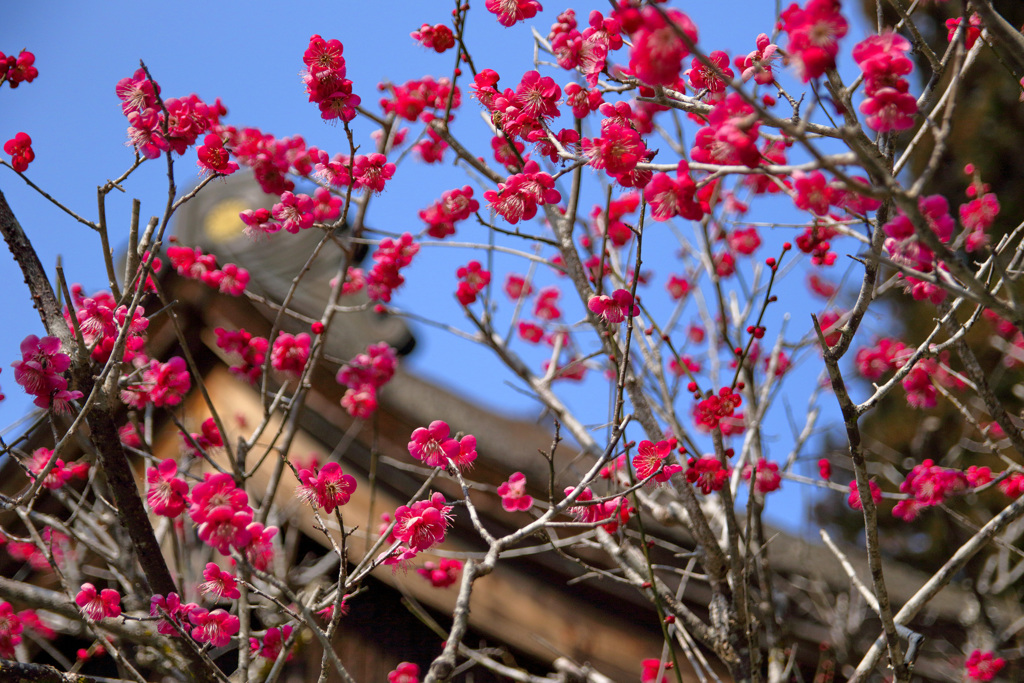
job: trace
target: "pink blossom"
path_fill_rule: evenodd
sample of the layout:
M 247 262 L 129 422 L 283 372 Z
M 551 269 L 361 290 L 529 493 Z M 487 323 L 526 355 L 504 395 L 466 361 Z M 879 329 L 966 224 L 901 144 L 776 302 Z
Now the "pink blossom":
M 527 161 L 522 172 L 508 177 L 505 183 L 500 183 L 497 191 L 488 191 L 483 195 L 489 203 L 493 211 L 501 215 L 508 223 L 515 224 L 523 220 L 529 220 L 535 217 L 539 206 L 558 203 L 561 199 L 561 195 L 554 187 L 554 180 L 549 174 L 541 172 L 538 164 L 533 161 Z
M 247 525 L 245 529 L 247 540 L 241 549 L 244 557 L 256 570 L 267 571 L 274 556 L 273 538 L 278 533 L 279 529 L 273 526 L 267 527 L 257 522 L 252 522 Z
M 12 157 L 11 165 L 14 170 L 20 173 L 26 171 L 28 166 L 35 159 L 35 154 L 31 147 L 32 141 L 29 135 L 23 132 L 18 132 L 15 137 L 7 141 L 4 145 L 4 151 Z
M 966 678 L 970 681 L 974 681 L 985 682 L 993 680 L 998 673 L 1003 669 L 1006 663 L 1005 659 L 1001 657 L 995 657 L 994 653 L 990 651 L 983 652 L 975 648 L 965 662 Z
M 447 529 L 451 522 L 452 507 L 446 504 L 442 493 L 434 493 L 429 500 L 416 502 L 411 506 L 400 506 L 395 513 L 394 537 L 413 552 L 423 551 L 443 541 Z
M 917 106 L 916 99 L 911 95 L 893 88 L 882 88 L 860 105 L 860 111 L 865 114 L 867 125 L 875 131 L 884 132 L 906 130 L 912 128 L 914 124 L 914 116 L 917 112 Z
M 113 589 L 105 589 L 98 591 L 92 583 L 84 583 L 76 596 L 75 601 L 91 621 L 98 621 L 106 617 L 118 617 L 121 613 L 120 601 L 121 597 L 118 591 Z
M 304 369 L 309 356 L 311 339 L 308 333 L 302 333 L 294 335 L 281 331 L 274 343 L 271 353 L 271 365 L 277 370 L 293 377 L 299 377 Z
M 822 75 L 827 70 L 835 67 L 835 61 L 839 47 L 839 39 L 845 36 L 848 30 L 848 24 L 839 12 L 840 6 L 839 0 L 808 0 L 803 9 L 794 3 L 780 15 L 780 27 L 790 36 L 786 50 L 795 64 L 799 74 L 805 83 Z
M 639 314 L 639 307 L 634 304 L 633 297 L 630 292 L 624 289 L 618 289 L 613 292 L 611 296 L 605 295 L 596 295 L 591 297 L 588 303 L 588 308 L 591 312 L 600 317 L 610 324 L 616 325 L 622 322 L 628 317 L 634 317 Z
M 426 428 L 418 428 L 413 431 L 408 447 L 409 452 L 413 457 L 431 467 L 446 467 L 450 461 L 454 461 L 460 455 L 460 442 L 449 437 L 450 429 L 448 423 L 437 419 Z
M 858 489 L 857 481 L 850 482 L 850 491 L 847 500 L 848 505 L 855 510 L 862 510 L 862 503 Z M 882 494 L 879 486 L 873 481 L 869 481 L 869 489 L 872 501 L 877 505 L 882 500 Z
M 642 161 L 647 150 L 638 132 L 628 125 L 605 121 L 602 125 L 601 136 L 597 138 L 585 138 L 582 143 L 583 155 L 589 158 L 591 166 L 596 169 L 606 169 L 609 175 L 616 177 L 629 173 Z
M 173 624 L 177 624 L 181 629 L 187 631 L 186 619 L 189 611 L 199 605 L 192 603 L 182 604 L 178 593 L 171 593 L 165 596 L 157 594 L 152 596 L 150 604 L 150 617 L 163 616 L 161 620 L 157 622 L 157 633 L 175 638 L 179 636 L 179 630 L 175 628 Z
M 203 145 L 197 148 L 198 162 L 199 167 L 206 173 L 219 173 L 223 175 L 230 175 L 239 169 L 239 165 L 235 162 L 230 160 L 229 151 L 223 147 L 223 141 L 219 135 L 211 133 L 205 136 Z
M 492 273 L 483 269 L 478 261 L 473 260 L 457 270 L 456 275 L 460 280 L 456 293 L 456 297 L 463 306 L 468 306 L 476 301 L 477 296 L 490 282 Z
M 250 637 L 250 648 L 253 654 L 261 658 L 274 661 L 278 658 L 284 645 L 290 638 L 294 630 L 292 626 L 287 624 L 280 628 L 274 627 L 269 627 L 264 635 L 262 643 L 255 637 Z M 287 657 L 291 659 L 291 652 Z
M 543 9 L 540 3 L 536 0 L 486 0 L 485 6 L 488 11 L 497 16 L 499 22 L 502 26 L 509 27 L 517 23 L 534 17 L 538 11 Z
M 691 286 L 689 282 L 686 278 L 676 275 L 671 275 L 665 286 L 673 300 L 678 301 L 687 295 L 690 290 Z
M 335 509 L 348 503 L 357 485 L 355 478 L 350 475 L 344 474 L 339 463 L 332 461 L 324 465 L 318 473 L 313 469 L 298 469 L 298 476 L 300 484 L 297 490 L 297 495 L 315 507 L 322 508 L 327 514 L 331 514 Z
M 446 588 L 452 585 L 458 581 L 459 575 L 463 567 L 462 563 L 457 560 L 445 558 L 441 558 L 438 564 L 430 561 L 425 562 L 422 568 L 417 569 L 417 573 L 426 579 L 431 582 L 432 586 L 436 588 Z
M 754 490 L 758 493 L 762 495 L 772 492 L 779 489 L 781 485 L 781 476 L 778 471 L 778 464 L 761 458 L 757 462 L 753 469 L 748 465 L 744 470 L 744 479 L 749 480 L 753 473 L 754 479 Z
M 177 477 L 178 465 L 174 459 L 169 458 L 161 461 L 157 467 L 147 467 L 147 479 L 149 486 L 147 494 L 147 501 L 154 514 L 174 518 L 182 514 L 186 507 L 188 491 L 188 484 L 182 479 Z
M 675 181 L 666 173 L 654 174 L 644 189 L 644 197 L 651 207 L 651 217 L 658 221 L 665 221 L 679 215 L 691 220 L 700 220 L 704 214 L 699 204 L 695 201 L 696 185 L 689 174 L 689 165 L 682 159 L 678 165 Z
M 679 77 L 682 66 L 682 60 L 690 54 L 688 46 L 679 35 L 680 32 L 686 35 L 692 44 L 698 43 L 698 34 L 696 26 L 687 15 L 674 9 L 660 10 L 646 5 L 639 14 L 640 23 L 631 34 L 632 46 L 630 53 L 629 68 L 638 79 L 652 86 L 674 87 Z M 662 15 L 664 10 L 668 21 Z
M 533 498 L 526 493 L 526 476 L 521 472 L 516 472 L 511 475 L 507 481 L 502 483 L 497 490 L 497 494 L 502 498 L 502 507 L 508 512 L 528 510 L 533 505 Z
M 221 609 L 210 611 L 196 606 L 188 613 L 189 619 L 194 626 L 191 632 L 193 638 L 200 643 L 209 643 L 214 647 L 223 647 L 229 644 L 231 637 L 239 631 L 239 618 Z
M 294 234 L 300 230 L 312 227 L 314 220 L 314 201 L 310 196 L 303 194 L 296 195 L 291 192 L 284 192 L 281 196 L 281 201 L 275 204 L 271 211 L 274 218 L 281 223 L 281 227 L 287 231 Z
M 425 47 L 433 50 L 438 53 L 442 53 L 455 46 L 455 38 L 450 28 L 443 24 L 437 24 L 433 26 L 424 23 L 419 30 L 414 31 L 410 34 L 413 39 Z
M 681 472 L 683 468 L 678 464 L 666 464 L 665 462 L 672 450 L 672 443 L 664 440 L 653 443 L 644 439 L 638 444 L 637 453 L 633 458 L 632 463 L 636 471 L 636 476 L 640 479 L 646 479 L 654 474 L 652 482 L 657 483 L 665 483 L 675 474 Z
M 396 669 L 388 673 L 388 683 L 420 683 L 419 678 L 419 666 L 413 663 L 407 662 L 401 662 Z M 496 0 L 488 0 L 491 1 L 498 1 Z
M 239 599 L 240 595 L 235 576 L 229 572 L 221 569 L 215 562 L 209 562 L 203 572 L 205 582 L 199 585 L 199 590 L 205 595 L 211 594 L 216 598 Z
M 21 642 L 24 628 L 23 621 L 8 602 L 0 602 L 0 657 L 14 660 L 16 648 Z

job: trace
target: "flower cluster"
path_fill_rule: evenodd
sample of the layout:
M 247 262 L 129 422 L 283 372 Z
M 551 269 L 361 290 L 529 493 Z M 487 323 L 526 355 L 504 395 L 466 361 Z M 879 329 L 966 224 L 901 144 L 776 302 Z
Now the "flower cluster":
M 619 17 L 625 29 L 629 32 L 632 44 L 629 61 L 629 70 L 640 80 L 649 85 L 672 87 L 682 91 L 682 87 L 677 85 L 684 60 L 690 53 L 688 45 L 679 34 L 684 34 L 692 44 L 698 43 L 698 31 L 691 19 L 683 13 L 672 9 L 663 10 L 652 6 L 646 6 L 637 15 L 636 10 L 624 12 L 629 15 Z
M 484 196 L 493 212 L 500 214 L 509 224 L 515 224 L 522 220 L 529 220 L 535 217 L 539 206 L 558 203 L 561 199 L 561 195 L 554 187 L 554 180 L 549 174 L 541 172 L 538 164 L 531 160 L 524 165 L 523 172 L 509 176 L 505 183 L 500 183 L 497 191 L 491 190 L 485 192 Z
M 906 54 L 911 46 L 909 40 L 894 32 L 886 32 L 869 37 L 855 46 L 852 55 L 864 74 L 865 101 L 860 105 L 860 111 L 866 115 L 867 125 L 875 131 L 884 132 L 905 130 L 913 127 L 917 106 L 915 97 L 908 93 L 909 83 L 901 77 L 912 72 L 913 64 Z
M 21 50 L 17 57 L 0 52 L 0 85 L 6 82 L 12 89 L 16 88 L 23 82 L 32 82 L 38 75 L 38 71 L 34 64 L 35 57 L 33 53 L 26 50 Z
M 294 335 L 281 331 L 275 341 L 271 350 L 271 364 L 274 369 L 292 377 L 297 378 L 302 374 L 310 353 L 311 337 L 306 333 L 301 333 Z
M 476 301 L 478 294 L 491 282 L 491 273 L 483 268 L 477 260 L 473 260 L 456 270 L 456 276 L 460 279 L 456 292 L 456 297 L 463 306 L 468 306 Z
M 202 457 L 209 449 L 222 447 L 225 443 L 213 417 L 204 420 L 200 427 L 200 431 L 191 433 L 179 432 L 183 442 L 184 452 L 193 457 Z
M 913 521 L 923 508 L 942 504 L 951 496 L 962 493 L 968 489 L 968 481 L 963 472 L 937 466 L 931 459 L 927 459 L 915 466 L 900 485 L 900 493 L 912 494 L 913 498 L 900 500 L 893 509 L 893 515 L 906 521 Z
M 358 355 L 340 369 L 337 376 L 337 382 L 349 388 L 341 399 L 341 404 L 351 416 L 360 419 L 367 419 L 377 408 L 377 391 L 393 377 L 397 364 L 397 357 L 394 350 L 385 341 L 367 347 L 366 352 Z
M 578 69 L 584 77 L 589 88 L 595 88 L 600 74 L 606 67 L 608 54 L 612 51 L 620 49 L 624 43 L 621 33 L 621 22 L 614 17 L 605 18 L 601 12 L 593 9 L 589 16 L 589 25 L 582 33 L 578 30 L 574 10 L 568 9 L 559 15 L 547 38 L 559 66 L 568 70 Z M 570 88 L 580 91 L 578 84 L 573 83 L 566 87 L 566 95 L 570 94 Z M 576 114 L 577 118 L 584 118 L 585 115 Z
M 124 305 L 119 306 L 111 293 L 107 291 L 98 292 L 90 297 L 85 297 L 81 286 L 76 284 L 71 287 L 72 300 L 74 308 L 64 307 L 64 318 L 72 327 L 72 310 L 87 347 L 91 348 L 91 359 L 104 364 L 108 359 L 121 330 L 127 322 L 128 307 Z M 143 309 L 140 305 L 134 309 L 124 343 L 123 361 L 130 362 L 143 354 L 144 334 L 149 322 Z
M 706 495 L 721 489 L 728 480 L 731 470 L 725 466 L 715 457 L 707 456 L 699 458 L 689 458 L 686 473 L 687 481 L 694 484 Z
M 781 485 L 781 476 L 778 471 L 778 464 L 761 457 L 753 467 L 749 465 L 744 468 L 743 475 L 745 480 L 750 480 L 753 475 L 754 492 L 763 495 L 779 489 Z
M 34 401 L 35 405 L 41 408 L 64 412 L 69 409 L 69 402 L 83 397 L 82 392 L 75 390 L 68 391 L 68 383 L 62 374 L 70 368 L 71 361 L 69 356 L 61 351 L 61 344 L 59 338 L 47 336 L 40 339 L 34 335 L 29 335 L 19 344 L 23 360 L 13 362 L 15 381 L 24 388 L 27 393 L 36 397 Z
M 31 137 L 26 133 L 22 132 L 18 132 L 15 137 L 5 142 L 4 147 L 4 152 L 12 156 L 11 165 L 14 170 L 20 173 L 26 171 L 29 165 L 35 158 L 35 154 L 31 147 L 32 143 Z
M 736 408 L 742 404 L 742 397 L 738 392 L 734 392 L 729 386 L 720 388 L 718 395 L 712 394 L 699 400 L 694 409 L 695 422 L 699 428 L 710 430 L 720 427 L 723 420 L 732 417 Z
M 442 194 L 441 198 L 429 207 L 420 211 L 419 216 L 428 226 L 427 233 L 438 240 L 455 233 L 455 223 L 466 219 L 480 208 L 479 202 L 473 198 L 473 189 L 468 185 L 461 188 L 453 189 Z
M 650 204 L 651 216 L 655 221 L 666 221 L 676 216 L 680 216 L 692 220 L 700 220 L 705 215 L 700 205 L 695 201 L 696 185 L 689 173 L 689 166 L 685 160 L 681 160 L 678 165 L 675 180 L 665 173 L 655 173 L 644 189 L 644 199 Z
M 117 96 L 122 102 L 122 110 L 129 123 L 128 136 L 138 153 L 148 159 L 154 159 L 164 152 L 172 152 L 182 155 L 205 133 L 220 126 L 220 117 L 226 114 L 226 110 L 219 100 L 212 105 L 205 103 L 194 94 L 181 98 L 163 99 L 162 104 L 158 100 L 160 89 L 156 83 L 150 80 L 144 69 L 139 68 L 132 76 L 119 80 L 115 89 Z
M 303 61 L 306 66 L 303 79 L 310 102 L 318 105 L 323 119 L 328 120 L 340 119 L 346 122 L 351 121 L 355 115 L 355 109 L 360 103 L 360 98 L 352 92 L 352 81 L 346 78 L 346 64 L 343 55 L 343 45 L 337 39 L 326 41 L 319 35 L 313 35 L 303 56 Z
M 191 377 L 185 361 L 176 355 L 166 362 L 151 360 L 141 366 L 141 380 L 130 383 L 121 390 L 121 398 L 127 405 L 141 409 L 148 405 L 156 407 L 172 407 L 181 403 L 191 386 Z
M 741 71 L 741 80 L 745 82 L 753 78 L 757 84 L 768 85 L 774 83 L 774 74 L 772 68 L 772 63 L 778 56 L 778 46 L 772 43 L 767 33 L 760 33 L 755 40 L 757 49 L 744 56 L 735 57 L 734 63 Z
M 437 24 L 433 26 L 424 23 L 419 30 L 414 31 L 410 34 L 413 39 L 425 47 L 433 50 L 438 53 L 442 53 L 455 46 L 455 36 L 449 27 L 443 24 Z
M 445 536 L 452 519 L 452 506 L 446 504 L 443 494 L 434 492 L 429 500 L 417 501 L 411 506 L 399 506 L 394 515 L 395 522 L 392 532 L 392 538 L 401 545 L 386 558 L 385 564 L 396 565 L 410 559 L 420 552 L 428 549 L 444 541 Z
M 839 41 L 848 32 L 848 25 L 845 19 L 840 13 L 840 0 L 808 0 L 803 9 L 794 3 L 781 13 L 779 20 L 779 27 L 788 34 L 787 54 L 805 83 L 822 75 L 828 70 L 835 67 L 839 46 Z
M 284 645 L 290 638 L 294 629 L 291 625 L 285 625 L 281 628 L 275 627 L 271 627 L 266 630 L 263 638 L 262 643 L 255 637 L 250 637 L 249 642 L 252 653 L 258 657 L 272 661 L 276 661 L 280 654 Z M 290 652 L 288 658 L 292 657 Z
M 432 118 L 447 107 L 449 98 L 452 98 L 452 109 L 458 108 L 461 103 L 461 92 L 457 86 L 453 86 L 450 80 L 445 77 L 435 81 L 430 75 L 418 80 L 411 80 L 402 85 L 382 84 L 377 87 L 381 90 L 386 90 L 391 93 L 391 98 L 382 98 L 379 103 L 385 114 L 393 114 L 408 121 L 415 121 L 423 115 L 428 115 Z M 426 112 L 431 108 L 434 112 Z
M 315 467 L 311 469 L 302 468 L 297 471 L 299 486 L 296 491 L 296 495 L 314 507 L 323 509 L 325 513 L 330 514 L 337 508 L 341 507 L 348 503 L 357 485 L 355 478 L 350 475 L 344 474 L 339 463 L 332 461 L 327 463 L 317 472 Z
M 244 378 L 251 383 L 257 382 L 262 374 L 262 370 L 269 344 L 267 339 L 255 336 L 243 329 L 233 331 L 229 331 L 222 328 L 215 328 L 216 345 L 226 353 L 240 356 L 240 363 L 230 366 L 229 369 L 232 373 Z
M 858 485 L 856 481 L 850 482 L 850 490 L 847 499 L 847 504 L 854 510 L 862 510 L 862 503 L 858 489 Z M 869 481 L 869 490 L 872 501 L 876 505 L 881 501 L 882 497 L 881 489 L 874 480 Z
M 737 93 L 731 93 L 713 107 L 707 116 L 707 125 L 699 129 L 695 135 L 695 145 L 691 152 L 692 160 L 696 162 L 731 165 L 744 165 L 755 169 L 761 161 L 761 153 L 757 146 L 760 124 L 756 117 L 754 108 Z
M 933 252 L 916 237 L 913 222 L 900 210 L 897 215 L 882 227 L 887 237 L 884 243 L 885 249 L 895 263 L 925 274 L 945 270 L 944 264 L 938 263 Z M 929 229 L 933 231 L 940 241 L 948 243 L 951 239 L 955 230 L 955 222 L 950 214 L 948 202 L 942 195 L 920 196 L 918 203 L 920 211 Z M 928 300 L 937 305 L 947 297 L 946 291 L 937 284 L 900 272 L 900 277 L 904 278 L 906 287 L 915 300 Z
M 450 437 L 450 426 L 442 420 L 435 420 L 426 428 L 418 428 L 412 432 L 408 446 L 409 452 L 413 457 L 431 467 L 446 467 L 450 464 L 460 470 L 470 467 L 477 456 L 476 449 L 476 438 L 472 435 L 467 435 L 458 440 Z
M 419 245 L 413 241 L 411 233 L 403 233 L 397 241 L 387 238 L 382 241 L 373 255 L 374 265 L 367 275 L 367 289 L 370 300 L 386 303 L 390 302 L 393 291 L 405 283 L 404 277 L 399 273 L 401 269 L 411 264 L 413 258 L 419 251 Z
M 243 293 L 250 278 L 248 271 L 234 264 L 227 264 L 222 268 L 218 268 L 215 255 L 205 254 L 199 247 L 193 248 L 178 246 L 172 246 L 167 249 L 167 255 L 172 266 L 178 274 L 186 278 L 198 280 L 211 287 L 216 288 L 221 292 L 233 296 L 239 296 Z
M 438 564 L 430 561 L 425 562 L 422 568 L 417 569 L 417 573 L 430 582 L 434 588 L 447 588 L 457 582 L 461 571 L 463 567 L 462 563 L 457 560 L 445 558 L 441 558 Z

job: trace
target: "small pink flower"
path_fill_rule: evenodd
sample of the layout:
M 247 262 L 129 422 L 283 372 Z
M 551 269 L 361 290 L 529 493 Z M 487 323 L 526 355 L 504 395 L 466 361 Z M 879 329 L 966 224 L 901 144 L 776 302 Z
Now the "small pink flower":
M 15 136 L 4 144 L 4 151 L 13 157 L 11 164 L 14 170 L 20 173 L 26 171 L 30 163 L 34 160 L 35 156 L 34 152 L 31 147 L 32 141 L 29 135 L 23 132 L 19 132 Z
M 678 464 L 665 464 L 664 462 L 671 452 L 673 443 L 664 440 L 654 443 L 644 440 L 638 444 L 637 452 L 632 461 L 633 466 L 639 479 L 645 479 L 654 474 L 653 482 L 660 483 L 665 483 L 675 474 L 682 471 L 682 466 Z
M 526 493 L 526 476 L 521 472 L 516 472 L 511 475 L 507 481 L 502 483 L 497 489 L 497 493 L 502 499 L 502 507 L 509 512 L 527 510 L 533 505 L 533 498 Z
M 965 662 L 966 676 L 969 681 L 974 681 L 985 682 L 993 680 L 1006 663 L 1005 659 L 1000 657 L 996 658 L 993 652 L 989 651 L 982 652 L 982 651 L 975 649 Z
M 855 510 L 862 510 L 862 504 L 856 480 L 850 483 L 850 492 L 847 498 L 847 502 L 850 507 Z M 882 500 L 882 494 L 878 485 L 873 481 L 869 481 L 869 489 L 872 501 L 877 505 Z
M 446 588 L 452 585 L 458 581 L 459 575 L 463 567 L 462 563 L 457 560 L 445 558 L 441 558 L 439 564 L 429 561 L 425 562 L 422 568 L 417 569 L 417 573 L 430 581 L 433 587 L 438 588 Z
M 173 458 L 161 460 L 157 467 L 147 468 L 147 479 L 149 486 L 147 494 L 147 501 L 154 514 L 174 518 L 182 514 L 187 504 L 188 486 L 184 480 L 176 477 L 178 470 L 178 464 Z
M 91 621 L 98 621 L 106 617 L 118 617 L 121 613 L 120 601 L 121 597 L 118 591 L 111 589 L 105 589 L 98 591 L 92 583 L 86 583 L 81 585 L 81 591 L 75 596 L 75 601 Z
M 268 628 L 264 636 L 262 645 L 258 639 L 254 637 L 250 637 L 250 650 L 257 656 L 261 658 L 273 661 L 277 659 L 285 643 L 291 636 L 294 629 L 291 625 L 285 625 L 281 628 L 273 627 Z M 291 652 L 287 657 L 291 659 Z
M 332 461 L 324 465 L 317 474 L 315 470 L 305 469 L 298 470 L 300 485 L 297 490 L 297 494 L 312 505 L 321 508 L 328 514 L 332 513 L 335 509 L 348 503 L 357 485 L 354 477 L 343 473 L 339 463 Z
M 192 636 L 199 644 L 208 642 L 214 647 L 223 647 L 229 644 L 231 637 L 239 631 L 239 620 L 237 616 L 231 615 L 224 610 L 220 609 L 209 611 L 203 608 L 196 607 L 189 612 L 189 618 L 194 626 L 192 630 Z
M 215 562 L 211 562 L 206 565 L 203 574 L 205 582 L 199 585 L 199 590 L 204 594 L 211 594 L 216 598 L 239 599 L 240 595 L 235 576 L 229 572 L 222 570 Z
M 632 295 L 626 289 L 618 289 L 613 292 L 611 296 L 605 295 L 596 295 L 591 297 L 588 303 L 589 310 L 595 314 L 603 318 L 610 324 L 618 324 L 622 322 L 628 317 L 633 317 L 639 314 L 639 307 L 635 305 Z
M 388 674 L 388 683 L 419 683 L 419 666 L 413 663 L 407 662 L 401 662 L 397 668 Z
M 431 467 L 446 467 L 449 461 L 454 461 L 460 454 L 460 442 L 449 437 L 450 427 L 445 421 L 435 420 L 426 428 L 418 428 L 412 433 L 408 448 L 411 455 Z
M 443 541 L 447 529 L 450 524 L 452 507 L 446 504 L 442 493 L 434 493 L 428 501 L 419 501 L 410 506 L 400 506 L 395 513 L 395 525 L 393 531 L 395 539 L 401 542 L 414 552 L 425 550 Z
M 171 637 L 179 637 L 179 631 L 174 625 L 187 632 L 186 618 L 190 610 L 199 606 L 193 603 L 182 604 L 179 595 L 175 593 L 170 593 L 166 597 L 156 594 L 151 597 L 150 615 L 154 617 L 160 616 L 164 617 L 157 624 L 157 632 Z
M 755 491 L 763 495 L 781 488 L 781 476 L 778 471 L 778 464 L 774 462 L 768 461 L 763 458 L 758 461 L 753 469 L 748 465 L 743 472 L 745 480 L 749 480 L 753 473 L 754 479 L 754 487 Z

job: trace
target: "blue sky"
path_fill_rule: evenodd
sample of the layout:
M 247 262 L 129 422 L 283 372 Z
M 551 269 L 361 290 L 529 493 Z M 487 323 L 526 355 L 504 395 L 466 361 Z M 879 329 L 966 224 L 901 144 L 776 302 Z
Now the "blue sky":
M 307 143 L 333 152 L 346 151 L 344 129 L 323 123 L 315 106 L 307 103 L 299 76 L 302 54 L 312 33 L 342 40 L 353 86 L 366 105 L 376 104 L 378 82 L 451 74 L 452 53 L 439 56 L 416 45 L 408 35 L 422 23 L 447 22 L 454 3 L 421 0 L 401 2 L 288 3 L 253 2 L 99 3 L 18 3 L 7 9 L 0 30 L 0 50 L 10 55 L 25 47 L 35 53 L 39 79 L 16 90 L 0 90 L 0 142 L 23 130 L 31 135 L 36 156 L 27 176 L 84 216 L 95 217 L 95 187 L 123 172 L 134 159 L 125 143 L 127 125 L 114 92 L 116 81 L 133 73 L 143 58 L 167 98 L 195 93 L 209 103 L 219 96 L 229 110 L 224 122 L 239 127 L 254 126 L 278 136 L 301 134 Z M 41 199 L 8 169 L 0 169 L 0 188 L 36 246 L 49 273 L 60 256 L 70 282 L 81 282 L 89 293 L 105 286 L 97 236 Z M 527 413 L 535 404 L 496 380 L 491 354 L 432 329 L 416 326 L 419 348 L 408 361 L 413 369 L 463 391 L 491 407 Z M 503 29 L 478 1 L 472 12 L 466 36 L 478 68 L 492 67 L 514 84 L 533 64 L 532 25 L 545 35 L 562 6 L 545 2 L 546 11 L 527 24 Z M 447 190 L 469 182 L 463 173 L 451 167 L 425 167 L 414 162 L 403 165 L 385 193 L 372 202 L 369 223 L 402 232 L 423 229 L 415 213 Z M 776 6 L 767 0 L 723 0 L 719 2 L 676 2 L 698 25 L 705 50 L 724 49 L 733 55 L 750 51 L 759 32 L 771 32 Z M 43 334 L 19 273 L 10 259 L 0 259 L 0 276 L 7 287 L 3 308 L 8 322 L 0 328 L 0 384 L 9 398 L 0 406 L 0 423 L 9 424 L 23 414 L 29 402 L 14 382 L 9 363 L 17 358 L 18 343 L 27 333 Z M 417 311 L 430 305 L 439 317 L 454 321 L 460 311 L 452 296 L 455 269 L 469 259 L 482 257 L 462 250 L 433 248 L 423 250 L 397 303 Z M 144 166 L 126 185 L 127 194 L 111 193 L 106 204 L 115 250 L 125 245 L 131 197 L 141 198 L 143 217 L 160 213 L 167 195 L 163 161 Z M 779 298 L 788 303 L 774 309 L 774 317 L 788 309 L 802 329 L 806 324 L 808 303 L 799 274 Z M 648 264 L 657 278 L 649 299 L 667 302 L 661 284 L 673 268 L 671 247 L 652 252 Z M 595 401 L 593 387 L 582 387 L 567 393 L 567 400 L 585 412 L 602 413 L 607 397 L 603 391 Z M 474 139 L 486 142 L 476 103 L 469 98 L 465 80 L 460 119 L 475 124 Z M 194 151 L 178 164 L 178 187 L 198 181 Z M 817 373 L 815 368 L 792 397 L 794 411 L 800 420 L 806 410 L 807 385 Z M 766 212 L 752 212 L 751 221 L 787 220 L 787 211 L 777 202 Z M 608 3 L 576 4 L 578 21 L 585 26 L 589 9 L 608 10 Z M 773 458 L 785 458 L 788 428 L 779 428 Z M 457 240 L 486 240 L 483 228 L 460 228 Z M 370 144 L 368 125 L 356 124 L 356 143 Z M 798 506 L 790 503 L 776 520 L 792 522 Z M 765 237 L 770 245 L 795 237 L 795 231 Z M 545 73 L 564 86 L 571 78 L 550 68 Z M 789 483 L 792 502 L 804 495 Z M 764 248 L 761 258 L 775 254 L 776 247 Z M 526 272 L 523 264 L 503 266 Z

